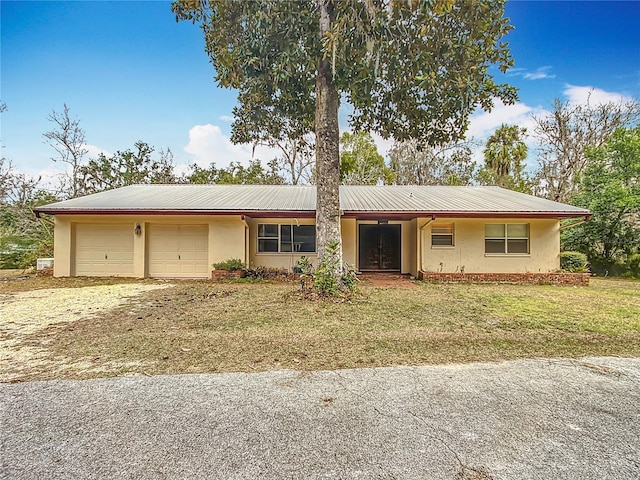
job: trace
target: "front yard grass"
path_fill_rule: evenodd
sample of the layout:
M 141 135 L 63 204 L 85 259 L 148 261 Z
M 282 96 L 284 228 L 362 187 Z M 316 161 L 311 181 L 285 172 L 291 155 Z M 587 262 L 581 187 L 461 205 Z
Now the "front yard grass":
M 504 360 L 527 357 L 576 357 L 592 355 L 640 356 L 640 281 L 593 279 L 590 287 L 566 287 L 475 284 L 465 285 L 417 283 L 410 288 L 360 286 L 361 295 L 351 302 L 311 301 L 299 297 L 296 284 L 255 284 L 195 282 L 176 282 L 173 287 L 141 294 L 126 305 L 100 317 L 54 326 L 28 339 L 35 344 L 46 337 L 49 361 L 24 371 L 17 380 L 60 378 L 83 378 L 129 374 L 170 374 L 216 372 L 250 372 L 284 368 L 306 370 Z M 91 368 L 51 369 L 56 362 L 84 365 Z M 46 288 L 56 288 L 51 285 L 68 286 L 61 279 L 38 280 Z M 1 292 L 12 289 L 3 284 Z M 69 280 L 74 287 L 79 280 Z

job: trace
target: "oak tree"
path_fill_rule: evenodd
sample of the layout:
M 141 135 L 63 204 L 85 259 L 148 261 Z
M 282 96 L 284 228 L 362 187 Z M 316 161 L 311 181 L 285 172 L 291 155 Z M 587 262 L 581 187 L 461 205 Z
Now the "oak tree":
M 220 86 L 238 90 L 238 106 L 234 111 L 233 140 L 258 141 L 268 138 L 281 138 L 283 130 L 292 139 L 315 131 L 317 202 L 317 249 L 321 264 L 330 245 L 334 245 L 336 276 L 342 272 L 339 187 L 340 172 L 338 110 L 341 100 L 352 106 L 349 122 L 354 131 L 370 131 L 401 140 L 419 138 L 429 144 L 442 143 L 463 137 L 470 114 L 479 106 L 488 111 L 496 98 L 511 104 L 517 97 L 515 88 L 496 82 L 489 68 L 495 64 L 504 72 L 513 64 L 507 44 L 501 40 L 512 28 L 504 15 L 504 0 L 435 0 L 403 1 L 381 0 L 304 0 L 296 1 L 258 0 L 243 2 L 232 0 L 175 0 L 171 6 L 177 18 L 199 24 L 204 33 L 205 47 L 216 73 L 215 79 Z

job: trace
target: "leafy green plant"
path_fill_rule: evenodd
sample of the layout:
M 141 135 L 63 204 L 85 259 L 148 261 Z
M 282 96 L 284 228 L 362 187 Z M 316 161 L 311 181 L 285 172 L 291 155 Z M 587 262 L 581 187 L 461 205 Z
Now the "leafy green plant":
M 319 265 L 315 273 L 313 285 L 317 293 L 324 296 L 335 296 L 340 289 L 340 284 L 339 277 L 335 274 L 340 263 L 339 256 L 339 245 L 333 241 L 327 246 L 325 255 Z
M 584 253 L 573 251 L 565 251 L 560 253 L 560 261 L 561 269 L 568 272 L 575 273 L 584 273 L 588 272 L 588 262 L 587 257 Z
M 355 268 L 352 266 L 345 264 L 343 268 L 343 272 L 342 281 L 343 285 L 350 291 L 354 293 L 357 288 L 358 277 L 357 279 Z
M 309 275 L 313 273 L 313 266 L 311 262 L 308 257 L 302 256 L 297 262 L 295 267 L 293 268 L 293 272 L 298 274 L 305 275 Z
M 229 259 L 224 261 L 215 263 L 212 265 L 214 269 L 219 270 L 227 270 L 231 271 L 238 270 L 243 270 L 245 266 L 243 261 L 239 259 Z
M 311 262 L 308 257 L 304 256 L 298 259 L 296 265 L 293 269 L 294 274 L 298 274 L 302 291 L 305 291 L 311 287 L 314 283 L 314 273 L 313 266 Z
M 625 266 L 625 270 L 628 276 L 633 277 L 640 277 L 640 253 L 633 253 L 628 256 Z
M 326 253 L 323 259 L 320 263 L 314 275 L 313 287 L 320 296 L 335 296 L 342 294 L 349 296 L 355 292 L 357 280 L 354 269 L 347 266 L 342 267 L 343 274 L 337 277 L 336 272 L 340 265 L 339 244 L 334 242 L 327 245 Z

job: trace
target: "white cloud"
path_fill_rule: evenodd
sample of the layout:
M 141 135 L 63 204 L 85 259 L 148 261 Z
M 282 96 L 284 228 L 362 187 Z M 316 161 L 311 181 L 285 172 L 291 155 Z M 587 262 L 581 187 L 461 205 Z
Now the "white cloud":
M 543 66 L 538 68 L 532 72 L 527 71 L 525 68 L 513 68 L 508 71 L 508 76 L 518 76 L 528 80 L 552 79 L 557 75 L 549 73 L 552 67 L 550 66 Z
M 550 78 L 554 78 L 557 76 L 554 74 L 550 74 L 549 71 L 551 68 L 551 66 L 544 66 L 538 68 L 533 72 L 527 72 L 522 75 L 524 79 L 533 80 L 545 79 Z
M 385 139 L 377 133 L 373 132 L 372 131 L 371 135 L 376 145 L 378 151 L 382 156 L 386 158 L 388 157 L 388 153 L 392 146 L 393 146 L 394 142 L 393 138 Z
M 66 172 L 64 169 L 58 168 L 52 166 L 38 171 L 34 174 L 24 173 L 28 178 L 39 179 L 38 188 L 51 192 L 55 192 L 59 190 Z
M 470 118 L 470 126 L 467 133 L 467 139 L 474 138 L 480 140 L 486 139 L 497 128 L 503 124 L 516 125 L 526 128 L 530 132 L 534 125 L 532 115 L 538 116 L 547 112 L 541 107 L 532 107 L 521 102 L 518 102 L 512 105 L 506 105 L 498 99 L 494 99 L 494 107 L 489 113 L 479 108 L 476 111 Z
M 570 104 L 576 105 L 581 104 L 587 104 L 596 105 L 613 102 L 614 103 L 632 101 L 632 98 L 616 92 L 610 92 L 597 88 L 589 86 L 576 86 L 568 84 L 563 92 Z
M 232 122 L 234 119 L 234 117 L 228 115 L 224 115 L 219 117 L 219 120 L 226 122 Z
M 253 146 L 249 144 L 236 145 L 231 142 L 229 137 L 223 134 L 219 126 L 207 124 L 205 125 L 195 125 L 189 132 L 189 143 L 184 147 L 184 151 L 193 156 L 195 163 L 202 167 L 208 167 L 212 162 L 219 168 L 225 168 L 229 166 L 231 162 L 239 162 L 244 165 L 248 165 L 253 158 L 262 160 L 263 165 L 269 160 L 278 155 L 278 151 L 267 147 L 261 146 L 256 147 L 254 152 Z
M 528 136 L 524 139 L 529 148 L 530 153 L 528 159 L 530 164 L 533 160 L 533 151 L 535 148 L 535 142 L 531 135 L 534 129 L 535 123 L 532 116 L 542 116 L 549 112 L 541 107 L 533 107 L 521 102 L 518 102 L 512 105 L 506 105 L 498 99 L 494 99 L 494 107 L 489 113 L 479 108 L 470 118 L 470 126 L 466 136 L 469 140 L 473 139 L 479 142 L 479 145 L 473 148 L 473 160 L 478 164 L 482 164 L 484 157 L 483 151 L 488 137 L 499 127 L 503 124 L 512 125 L 516 125 L 527 129 Z
M 97 158 L 100 154 L 104 154 L 107 158 L 113 155 L 108 151 L 107 150 L 97 146 L 89 144 L 84 144 L 83 147 L 87 150 L 87 154 L 86 157 L 90 158 L 88 159 L 93 159 Z

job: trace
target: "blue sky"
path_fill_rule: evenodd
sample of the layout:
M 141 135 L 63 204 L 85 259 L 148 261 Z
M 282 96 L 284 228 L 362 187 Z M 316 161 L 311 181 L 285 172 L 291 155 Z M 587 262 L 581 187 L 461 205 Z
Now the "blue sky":
M 167 1 L 42 1 L 9 1 L 1 0 L 1 72 L 0 97 L 9 109 L 2 114 L 1 137 L 4 155 L 18 169 L 32 175 L 51 175 L 63 167 L 51 161 L 53 149 L 44 144 L 42 134 L 53 127 L 46 119 L 52 110 L 61 111 L 66 103 L 85 131 L 91 157 L 102 151 L 109 154 L 132 147 L 139 139 L 160 149 L 172 148 L 177 164 L 198 163 L 204 167 L 214 160 L 218 166 L 226 166 L 233 159 L 246 163 L 252 154 L 250 146 L 232 146 L 228 140 L 235 95 L 233 91 L 218 88 L 213 81 L 214 72 L 204 51 L 204 42 L 200 29 L 188 23 L 176 23 Z M 640 2 L 564 2 L 512 1 L 507 4 L 506 13 L 516 28 L 508 37 L 516 67 L 498 80 L 507 81 L 520 88 L 520 101 L 514 106 L 497 105 L 490 115 L 480 112 L 473 117 L 469 134 L 483 139 L 504 121 L 531 127 L 530 114 L 543 114 L 556 97 L 580 103 L 591 90 L 593 99 L 640 98 Z M 379 140 L 379 147 L 383 152 L 390 143 Z M 266 160 L 271 152 L 263 151 L 259 154 Z

